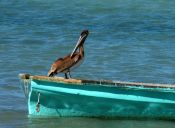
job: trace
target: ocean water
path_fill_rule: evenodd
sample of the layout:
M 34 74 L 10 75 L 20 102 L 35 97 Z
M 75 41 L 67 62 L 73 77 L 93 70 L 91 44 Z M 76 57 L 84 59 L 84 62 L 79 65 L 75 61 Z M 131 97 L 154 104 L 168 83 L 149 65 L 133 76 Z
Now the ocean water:
M 138 128 L 142 127 L 153 128 L 175 128 L 174 121 L 152 120 L 101 119 L 89 118 L 64 118 L 44 119 L 30 118 L 27 114 L 27 102 L 21 89 L 20 90 L 18 75 L 20 73 L 28 73 L 36 75 L 46 75 L 53 61 L 60 57 L 66 55 L 72 51 L 77 41 L 82 30 L 89 29 L 90 33 L 85 43 L 85 59 L 82 65 L 71 73 L 73 78 L 96 79 L 131 81 L 155 83 L 166 83 L 175 84 L 175 2 L 171 0 L 86 0 L 0 0 L 0 128 L 9 128 L 13 127 L 20 128 L 41 128 L 46 127 L 53 128 L 57 127 L 62 128 L 114 128 Z

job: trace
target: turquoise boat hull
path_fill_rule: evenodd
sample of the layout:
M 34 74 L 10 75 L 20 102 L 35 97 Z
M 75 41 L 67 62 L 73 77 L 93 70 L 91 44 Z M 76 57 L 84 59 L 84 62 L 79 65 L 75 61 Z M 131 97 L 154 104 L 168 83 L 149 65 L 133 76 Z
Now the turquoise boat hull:
M 166 87 L 158 86 L 154 86 L 133 85 L 125 83 L 103 82 L 102 83 L 96 82 L 86 82 L 84 83 L 78 82 L 50 81 L 51 80 L 39 79 L 32 78 L 28 80 L 27 89 L 28 109 L 29 115 L 37 116 L 62 117 L 99 117 L 112 118 L 116 117 L 133 118 L 152 118 L 175 119 L 175 90 L 174 86 Z M 47 78 L 50 79 L 55 79 L 53 78 Z M 26 81 L 22 84 L 26 83 Z

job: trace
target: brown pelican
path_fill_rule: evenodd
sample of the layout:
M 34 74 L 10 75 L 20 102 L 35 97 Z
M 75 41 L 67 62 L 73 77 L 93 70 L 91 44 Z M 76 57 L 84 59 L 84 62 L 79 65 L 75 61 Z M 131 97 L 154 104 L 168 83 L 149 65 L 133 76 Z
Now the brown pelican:
M 71 54 L 68 55 L 63 58 L 60 58 L 55 61 L 52 65 L 51 68 L 48 73 L 48 76 L 51 77 L 55 75 L 60 72 L 63 72 L 65 74 L 65 78 L 68 79 L 68 77 L 67 73 L 69 73 L 69 78 L 71 78 L 70 71 L 74 68 L 80 65 L 83 60 L 84 56 L 84 50 L 83 45 L 89 33 L 88 30 L 83 30 L 81 34 L 77 43 L 74 49 Z

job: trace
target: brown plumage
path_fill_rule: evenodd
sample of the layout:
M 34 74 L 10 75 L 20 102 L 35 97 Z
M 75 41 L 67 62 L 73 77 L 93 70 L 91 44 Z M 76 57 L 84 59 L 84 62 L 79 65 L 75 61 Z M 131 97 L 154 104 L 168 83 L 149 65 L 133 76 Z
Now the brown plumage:
M 83 30 L 81 34 L 79 39 L 74 49 L 71 54 L 68 55 L 62 58 L 57 59 L 52 65 L 51 68 L 48 73 L 48 76 L 51 77 L 55 75 L 60 72 L 65 73 L 65 77 L 66 79 L 68 78 L 67 73 L 69 73 L 69 77 L 71 77 L 70 75 L 70 71 L 74 68 L 78 66 L 79 66 L 79 65 L 82 61 L 84 57 L 84 50 L 83 45 L 89 33 L 88 30 Z

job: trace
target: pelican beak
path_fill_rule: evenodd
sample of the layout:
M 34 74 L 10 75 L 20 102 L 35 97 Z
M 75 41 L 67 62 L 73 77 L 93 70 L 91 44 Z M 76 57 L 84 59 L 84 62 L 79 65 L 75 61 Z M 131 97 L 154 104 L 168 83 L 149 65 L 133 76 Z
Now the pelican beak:
M 56 68 L 55 68 L 52 66 L 47 75 L 49 77 L 53 77 L 56 73 L 57 75 L 56 71 Z
M 50 69 L 47 75 L 48 77 L 52 77 L 53 75 L 53 71 L 51 70 Z
M 70 57 L 72 57 L 75 52 L 76 52 L 78 48 L 81 44 L 81 43 L 84 38 L 85 37 L 87 36 L 85 35 L 82 36 L 81 35 L 73 51 L 72 52 Z

